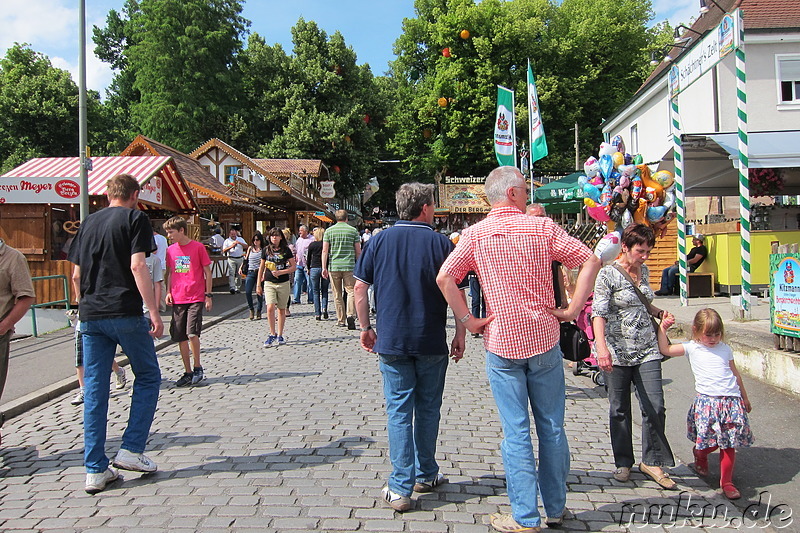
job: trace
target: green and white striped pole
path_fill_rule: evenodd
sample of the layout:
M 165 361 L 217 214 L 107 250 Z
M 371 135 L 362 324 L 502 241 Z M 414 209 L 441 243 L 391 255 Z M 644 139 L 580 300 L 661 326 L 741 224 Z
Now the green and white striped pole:
M 737 94 L 737 116 L 739 164 L 740 224 L 741 256 L 741 302 L 742 318 L 747 319 L 751 317 L 750 295 L 751 291 L 750 218 L 749 163 L 747 117 L 746 106 L 747 102 L 744 39 L 744 28 L 742 19 L 741 10 L 739 10 L 739 46 L 735 51 L 735 59 Z
M 679 275 L 680 299 L 682 307 L 688 305 L 687 278 L 686 230 L 685 219 L 684 167 L 684 156 L 681 137 L 681 131 L 678 98 L 676 94 L 671 100 L 671 122 L 672 128 L 675 176 L 674 176 L 677 212 L 678 237 Z

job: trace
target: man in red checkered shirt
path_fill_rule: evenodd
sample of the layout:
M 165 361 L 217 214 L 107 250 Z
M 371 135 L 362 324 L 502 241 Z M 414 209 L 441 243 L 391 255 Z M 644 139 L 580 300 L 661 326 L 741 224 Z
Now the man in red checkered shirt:
M 486 219 L 465 230 L 453 252 L 442 266 L 436 281 L 455 314 L 471 333 L 483 333 L 487 355 L 486 370 L 501 420 L 504 436 L 501 449 L 513 515 L 496 513 L 491 516 L 492 527 L 501 532 L 537 532 L 542 524 L 536 501 L 540 490 L 547 516 L 547 525 L 559 526 L 566 515 L 566 480 L 569 469 L 569 450 L 564 428 L 565 392 L 559 322 L 576 318 L 592 289 L 602 262 L 581 242 L 571 237 L 548 217 L 530 217 L 524 213 L 529 194 L 524 177 L 516 168 L 506 166 L 494 169 L 486 179 L 485 191 L 492 208 Z M 568 268 L 581 268 L 573 298 L 567 309 L 555 309 L 551 261 L 559 261 Z M 471 270 L 476 272 L 486 297 L 488 318 L 481 321 L 471 315 L 456 284 Z M 532 407 L 539 445 L 539 471 L 531 443 L 528 404 Z

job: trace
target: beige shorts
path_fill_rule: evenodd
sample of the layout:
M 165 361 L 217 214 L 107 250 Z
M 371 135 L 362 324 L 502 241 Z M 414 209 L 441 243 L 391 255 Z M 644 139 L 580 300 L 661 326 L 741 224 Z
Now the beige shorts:
M 288 302 L 291 292 L 290 282 L 276 283 L 266 281 L 264 283 L 263 290 L 265 302 L 268 305 L 272 304 L 276 305 L 278 309 L 286 309 L 288 306 Z

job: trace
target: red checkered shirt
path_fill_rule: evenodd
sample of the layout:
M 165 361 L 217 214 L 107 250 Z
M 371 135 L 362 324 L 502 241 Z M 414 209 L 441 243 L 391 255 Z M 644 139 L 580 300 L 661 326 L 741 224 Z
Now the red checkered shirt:
M 592 256 L 592 251 L 578 240 L 571 237 L 549 218 L 529 216 L 510 206 L 493 208 L 485 219 L 464 231 L 455 249 L 440 268 L 460 281 L 470 271 L 476 272 L 486 300 L 487 316 L 494 316 L 494 320 L 485 328 L 484 341 L 487 350 L 504 358 L 515 359 L 526 358 L 546 352 L 558 342 L 560 334 L 559 321 L 546 310 L 555 307 L 551 262 L 557 260 L 569 268 L 577 268 Z

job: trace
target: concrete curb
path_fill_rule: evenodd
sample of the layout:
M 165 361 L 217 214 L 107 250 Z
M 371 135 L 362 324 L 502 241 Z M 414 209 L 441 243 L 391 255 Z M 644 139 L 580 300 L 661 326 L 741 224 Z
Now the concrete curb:
M 73 376 L 47 386 L 37 391 L 11 401 L 1 406 L 0 411 L 3 415 L 3 421 L 9 420 L 79 387 L 77 377 Z M 221 322 L 247 309 L 247 304 L 243 304 L 207 321 L 202 325 L 204 330 L 212 328 Z M 157 353 L 174 342 L 168 339 L 159 343 L 155 347 Z M 116 360 L 122 366 L 129 366 L 129 361 L 125 355 Z

